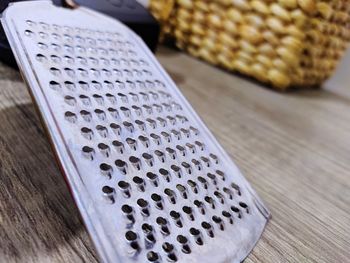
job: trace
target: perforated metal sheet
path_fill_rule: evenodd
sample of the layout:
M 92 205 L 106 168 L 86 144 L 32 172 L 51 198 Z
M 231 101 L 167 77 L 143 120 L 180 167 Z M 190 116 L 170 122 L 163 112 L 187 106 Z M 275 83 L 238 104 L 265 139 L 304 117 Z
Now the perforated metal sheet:
M 49 1 L 16 3 L 6 10 L 2 21 L 22 72 L 42 116 L 70 188 L 103 262 L 240 262 L 245 258 L 260 237 L 269 216 L 268 212 L 241 174 L 140 39 L 122 24 L 95 12 L 82 8 L 71 10 L 54 7 Z

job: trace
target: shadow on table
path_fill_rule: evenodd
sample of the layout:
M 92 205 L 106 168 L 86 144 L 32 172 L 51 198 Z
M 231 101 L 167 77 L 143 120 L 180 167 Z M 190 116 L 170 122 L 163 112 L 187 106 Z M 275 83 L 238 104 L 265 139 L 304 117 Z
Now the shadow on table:
M 51 150 L 43 129 L 32 104 L 13 106 L 0 111 L 0 243 L 0 257 L 6 261 L 41 261 L 36 258 L 41 255 L 47 257 L 49 251 L 54 250 L 54 255 L 64 254 L 64 249 L 59 247 L 68 247 L 69 253 L 78 256 L 85 253 L 89 261 L 96 261 L 90 242 L 67 186 L 56 164 Z

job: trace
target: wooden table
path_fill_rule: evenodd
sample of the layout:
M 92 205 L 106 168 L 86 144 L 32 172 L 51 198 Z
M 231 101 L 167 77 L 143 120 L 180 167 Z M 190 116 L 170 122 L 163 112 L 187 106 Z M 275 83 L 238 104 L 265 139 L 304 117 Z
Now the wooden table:
M 349 77 L 350 54 L 333 79 L 327 82 L 324 89 L 293 92 L 282 94 L 260 86 L 255 83 L 217 69 L 176 51 L 161 47 L 158 57 L 188 99 L 234 160 L 271 211 L 273 216 L 257 246 L 245 262 L 350 262 L 350 90 Z M 0 262 L 97 262 L 96 254 L 56 164 L 51 150 L 29 96 L 19 74 L 6 66 L 0 64 Z

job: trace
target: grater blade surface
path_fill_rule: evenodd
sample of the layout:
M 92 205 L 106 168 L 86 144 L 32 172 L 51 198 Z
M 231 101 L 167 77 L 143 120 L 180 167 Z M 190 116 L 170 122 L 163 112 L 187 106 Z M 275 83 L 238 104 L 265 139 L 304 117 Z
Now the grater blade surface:
M 74 10 L 56 7 L 49 1 L 13 3 L 3 14 L 2 22 L 22 73 L 41 115 L 64 175 L 100 257 L 102 262 L 198 262 L 207 263 L 218 262 L 241 262 L 250 252 L 260 237 L 270 215 L 268 211 L 234 164 L 218 143 L 140 38 L 119 22 L 91 10 L 80 7 Z

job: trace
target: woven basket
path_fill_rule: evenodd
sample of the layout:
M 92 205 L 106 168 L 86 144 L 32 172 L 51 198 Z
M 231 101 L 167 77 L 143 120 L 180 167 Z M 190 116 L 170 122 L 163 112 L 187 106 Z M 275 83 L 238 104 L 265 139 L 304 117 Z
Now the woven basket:
M 319 85 L 331 75 L 344 52 L 350 38 L 350 0 L 331 0 L 327 1 L 307 0 L 150 0 L 150 10 L 162 24 L 164 35 L 174 37 L 177 46 L 195 56 L 214 64 L 255 78 L 263 82 L 268 83 L 279 89 L 284 89 L 297 86 L 302 87 Z

